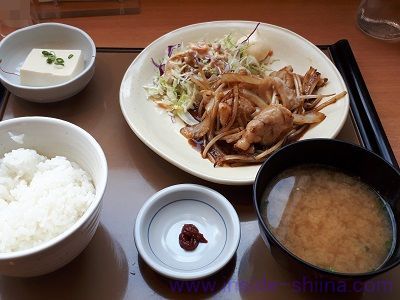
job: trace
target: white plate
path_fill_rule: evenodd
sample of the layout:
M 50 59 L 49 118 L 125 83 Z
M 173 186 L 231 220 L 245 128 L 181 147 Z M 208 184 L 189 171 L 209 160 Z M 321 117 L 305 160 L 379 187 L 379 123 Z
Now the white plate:
M 152 196 L 143 206 L 137 215 L 134 232 L 135 242 L 139 253 L 146 263 L 156 271 L 167 277 L 185 280 L 199 279 L 215 273 L 228 263 L 236 251 L 240 238 L 240 222 L 235 210 L 228 200 L 216 191 L 202 186 L 190 184 L 180 184 L 163 189 Z M 180 247 L 178 238 L 184 224 L 194 224 L 208 241 L 207 243 L 200 243 L 194 251 L 186 251 Z
M 228 167 L 215 167 L 208 159 L 202 159 L 200 153 L 190 146 L 187 140 L 178 132 L 184 123 L 178 122 L 173 123 L 167 113 L 147 99 L 143 86 L 151 83 L 157 71 L 151 62 L 151 57 L 157 61 L 164 56 L 168 45 L 206 40 L 212 40 L 222 37 L 227 34 L 232 33 L 240 36 L 249 34 L 256 26 L 257 22 L 239 21 L 217 21 L 212 22 L 196 24 L 181 28 L 164 35 L 152 43 L 138 55 L 126 72 L 120 87 L 120 104 L 124 117 L 131 128 L 135 133 L 145 144 L 162 157 L 176 166 L 196 176 L 212 182 L 234 185 L 252 184 L 260 165 L 248 166 L 232 168 Z M 258 29 L 261 35 L 266 37 L 271 44 L 275 58 L 280 59 L 272 65 L 272 69 L 278 69 L 288 64 L 292 65 L 296 73 L 303 74 L 312 66 L 318 69 L 321 74 L 329 80 L 325 88 L 320 89 L 320 93 L 338 93 L 347 89 L 339 72 L 327 56 L 314 45 L 300 36 L 286 29 L 272 25 L 261 23 Z M 324 121 L 309 130 L 301 139 L 318 138 L 334 138 L 340 131 L 346 119 L 349 108 L 348 96 L 346 96 L 336 103 L 327 107 L 322 111 L 327 117 Z

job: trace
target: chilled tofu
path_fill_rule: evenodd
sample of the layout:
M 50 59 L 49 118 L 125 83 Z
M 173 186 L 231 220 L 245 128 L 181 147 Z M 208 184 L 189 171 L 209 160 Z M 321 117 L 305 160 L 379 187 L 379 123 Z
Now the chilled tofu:
M 71 79 L 81 72 L 84 68 L 84 58 L 81 50 L 37 49 L 36 48 L 31 50 L 31 51 L 24 62 L 20 70 L 20 79 L 22 85 L 35 86 L 49 86 L 63 83 Z M 56 62 L 55 60 L 51 63 L 47 63 L 47 57 L 41 52 L 46 51 L 55 55 L 55 59 L 60 59 Z

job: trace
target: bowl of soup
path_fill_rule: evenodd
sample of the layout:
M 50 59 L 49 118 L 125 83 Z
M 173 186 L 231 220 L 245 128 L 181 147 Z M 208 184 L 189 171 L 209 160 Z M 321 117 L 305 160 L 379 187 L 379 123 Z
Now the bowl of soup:
M 400 261 L 399 237 L 400 199 L 400 174 L 399 170 L 375 154 L 361 147 L 340 141 L 328 139 L 310 139 L 291 144 L 281 149 L 265 161 L 259 171 L 254 184 L 254 206 L 257 214 L 261 236 L 278 263 L 291 270 L 296 270 L 303 274 L 313 273 L 333 278 L 366 279 L 384 272 L 398 265 Z

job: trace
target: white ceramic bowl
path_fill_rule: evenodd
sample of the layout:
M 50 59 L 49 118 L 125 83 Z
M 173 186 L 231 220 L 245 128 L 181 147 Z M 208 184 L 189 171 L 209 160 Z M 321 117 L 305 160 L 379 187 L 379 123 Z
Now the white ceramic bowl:
M 0 79 L 4 86 L 12 93 L 19 97 L 32 101 L 45 103 L 59 101 L 70 97 L 76 94 L 86 86 L 94 74 L 95 66 L 96 47 L 89 35 L 80 29 L 72 26 L 56 23 L 43 23 L 37 25 L 29 26 L 11 33 L 0 42 L 0 56 L 1 62 Z M 84 70 L 72 79 L 64 83 L 45 87 L 33 87 L 20 84 L 20 78 L 16 75 L 7 73 L 3 71 L 19 74 L 19 70 L 29 53 L 34 48 L 65 49 L 71 49 L 82 50 L 84 58 Z
M 91 175 L 96 189 L 95 198 L 81 218 L 63 233 L 48 241 L 29 249 L 8 253 L 0 253 L 0 274 L 5 275 L 23 277 L 41 275 L 55 270 L 70 262 L 86 247 L 93 236 L 99 223 L 99 216 L 102 205 L 102 198 L 106 185 L 108 172 L 106 159 L 103 151 L 100 146 L 92 136 L 84 130 L 74 124 L 58 119 L 43 117 L 23 117 L 0 122 L 0 158 L 5 153 L 22 147 L 34 149 L 40 154 L 50 157 L 57 155 L 64 156 L 78 164 Z M 24 134 L 22 145 L 10 138 L 10 133 L 14 135 Z
M 216 272 L 228 263 L 235 253 L 240 239 L 240 223 L 236 211 L 227 199 L 217 192 L 209 188 L 192 184 L 181 184 L 166 188 L 158 192 L 148 199 L 137 215 L 134 232 L 135 242 L 139 253 L 146 263 L 155 271 L 167 277 L 183 280 L 191 280 L 206 277 Z M 200 244 L 194 251 L 186 251 L 180 247 L 178 238 L 184 224 L 194 224 L 209 242 Z

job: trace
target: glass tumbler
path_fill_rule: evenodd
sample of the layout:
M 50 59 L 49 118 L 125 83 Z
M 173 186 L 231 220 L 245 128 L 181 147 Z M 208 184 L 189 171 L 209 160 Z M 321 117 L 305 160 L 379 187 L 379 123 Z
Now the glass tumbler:
M 31 16 L 31 8 L 30 10 L 31 0 L 0 0 L 0 33 L 1 37 L 5 37 L 5 36 L 15 30 L 32 24 L 33 20 Z
M 365 33 L 373 37 L 384 40 L 393 41 L 400 41 L 400 0 L 362 0 L 357 12 L 357 23 L 360 29 Z

